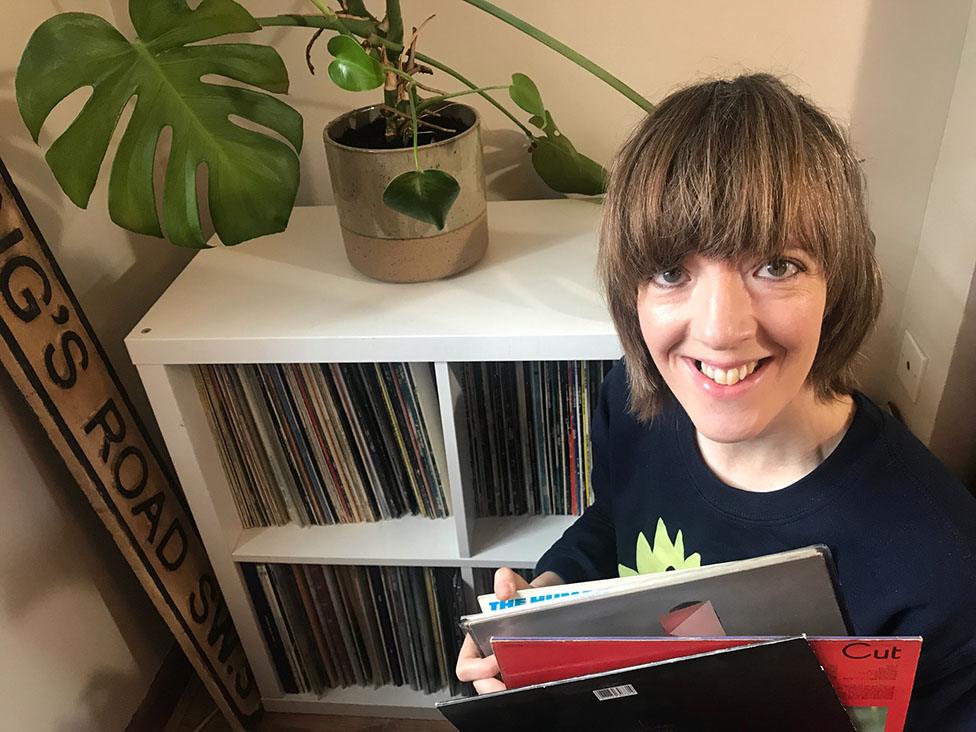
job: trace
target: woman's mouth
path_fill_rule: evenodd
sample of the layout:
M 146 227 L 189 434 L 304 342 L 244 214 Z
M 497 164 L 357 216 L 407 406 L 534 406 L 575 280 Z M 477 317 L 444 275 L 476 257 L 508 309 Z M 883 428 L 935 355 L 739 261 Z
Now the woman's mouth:
M 723 368 L 714 367 L 697 359 L 694 363 L 698 371 L 710 380 L 717 384 L 730 386 L 746 379 L 762 368 L 769 359 L 769 357 L 758 359 Z

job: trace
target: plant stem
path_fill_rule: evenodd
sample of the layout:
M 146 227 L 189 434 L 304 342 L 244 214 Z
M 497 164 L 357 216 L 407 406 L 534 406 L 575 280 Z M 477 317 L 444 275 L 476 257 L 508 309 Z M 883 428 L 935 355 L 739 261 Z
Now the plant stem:
M 336 22 L 329 18 L 317 15 L 286 14 L 274 16 L 254 18 L 261 27 L 282 26 L 293 26 L 323 28 L 339 32 L 342 30 Z M 351 32 L 398 53 L 402 50 L 403 46 L 383 38 L 375 33 L 375 25 L 367 21 L 348 21 L 344 24 Z M 424 54 L 415 53 L 416 59 L 451 76 L 472 90 L 478 89 L 478 86 L 453 69 Z M 487 93 L 480 91 L 478 93 L 503 114 L 528 137 L 534 139 L 534 133 L 495 99 Z
M 386 26 L 384 36 L 393 42 L 402 44 L 403 38 L 403 25 L 401 9 L 399 0 L 386 0 L 384 21 Z M 395 83 L 392 87 L 387 83 L 391 80 L 387 76 L 384 85 L 384 103 L 391 108 L 397 108 L 398 87 Z M 392 138 L 397 131 L 395 120 L 388 118 L 386 122 L 386 138 Z M 384 46 L 380 52 L 382 62 L 389 62 L 388 51 Z M 395 57 L 395 63 L 400 66 L 399 53 Z
M 329 17 L 318 15 L 290 14 L 283 14 L 275 16 L 255 18 L 256 22 L 263 27 L 288 26 L 319 28 L 340 32 L 348 31 L 355 35 L 365 38 L 376 33 L 376 24 L 366 19 L 360 20 L 353 20 L 347 19 L 343 21 L 336 16 Z
M 422 172 L 419 160 L 418 149 L 418 126 L 417 113 L 414 100 L 415 92 L 413 88 L 410 88 L 408 94 L 410 104 L 413 141 L 413 155 L 417 172 Z
M 456 133 L 456 130 L 443 127 L 429 122 L 419 118 L 419 112 L 418 115 L 418 125 L 450 134 Z M 412 119 L 410 115 L 387 105 L 381 105 L 380 108 L 389 113 L 396 116 L 407 119 Z
M 426 55 L 418 53 L 415 55 L 416 59 L 437 69 L 451 76 L 472 90 L 479 90 L 478 86 L 453 69 Z M 507 109 L 503 106 L 493 97 L 482 91 L 476 92 L 495 107 L 530 138 L 534 138 L 533 132 L 527 127 Z
M 310 0 L 311 3 L 320 11 L 323 16 L 330 17 L 335 17 L 335 14 L 329 9 L 327 7 L 322 0 Z
M 361 17 L 365 19 L 371 19 L 377 21 L 366 8 L 363 0 L 346 0 L 342 4 L 348 11 L 350 14 Z
M 339 31 L 343 34 L 352 35 L 352 32 L 340 17 L 331 9 L 326 6 L 323 0 L 309 0 L 321 13 L 323 17 L 334 20 Z
M 478 93 L 491 90 L 508 89 L 510 85 L 496 85 L 494 86 L 483 87 L 476 89 L 470 89 L 426 98 L 418 105 L 417 110 L 419 114 L 427 108 L 444 100 L 461 96 L 473 93 Z
M 402 44 L 403 40 L 403 25 L 401 9 L 399 0 L 386 0 L 386 18 L 388 25 L 388 30 L 386 34 L 386 38 L 393 42 Z
M 462 0 L 509 24 L 538 41 L 549 47 L 588 71 L 612 87 L 649 113 L 654 112 L 655 106 L 629 86 L 590 60 L 548 34 L 486 0 Z

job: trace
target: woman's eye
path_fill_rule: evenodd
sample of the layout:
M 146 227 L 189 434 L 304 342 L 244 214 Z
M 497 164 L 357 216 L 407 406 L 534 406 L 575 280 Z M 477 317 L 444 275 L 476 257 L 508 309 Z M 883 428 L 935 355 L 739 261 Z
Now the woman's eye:
M 788 279 L 798 274 L 801 270 L 799 266 L 791 261 L 786 259 L 774 259 L 762 265 L 756 273 L 758 277 L 773 280 L 783 280 Z
M 682 283 L 687 275 L 681 267 L 674 267 L 660 272 L 652 278 L 653 283 L 660 287 L 673 287 Z

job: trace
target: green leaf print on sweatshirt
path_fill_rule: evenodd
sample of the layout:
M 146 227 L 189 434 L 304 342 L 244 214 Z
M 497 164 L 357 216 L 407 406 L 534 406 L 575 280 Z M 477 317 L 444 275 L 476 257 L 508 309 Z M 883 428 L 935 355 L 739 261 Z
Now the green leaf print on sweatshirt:
M 657 523 L 652 550 L 643 532 L 639 533 L 636 546 L 636 570 L 618 563 L 618 572 L 621 577 L 625 577 L 662 572 L 672 569 L 681 569 L 701 567 L 701 556 L 697 552 L 685 558 L 682 531 L 678 530 L 673 544 L 663 519 L 659 518 Z

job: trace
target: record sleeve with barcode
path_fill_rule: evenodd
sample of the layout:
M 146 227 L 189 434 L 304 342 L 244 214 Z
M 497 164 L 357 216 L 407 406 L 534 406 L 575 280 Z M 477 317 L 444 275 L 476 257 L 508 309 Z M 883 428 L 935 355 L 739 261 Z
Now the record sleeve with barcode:
M 474 732 L 558 730 L 565 732 L 601 730 L 654 730 L 658 732 L 687 732 L 705 730 L 712 732 L 782 732 L 851 732 L 855 729 L 805 638 L 800 637 L 720 651 L 474 697 L 438 703 L 436 708 L 462 732 Z

